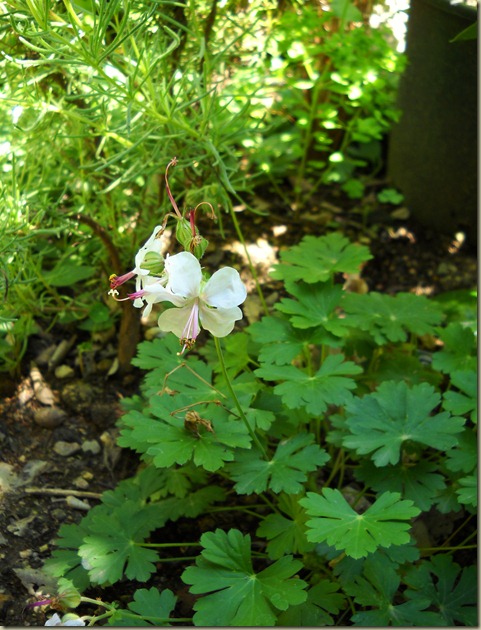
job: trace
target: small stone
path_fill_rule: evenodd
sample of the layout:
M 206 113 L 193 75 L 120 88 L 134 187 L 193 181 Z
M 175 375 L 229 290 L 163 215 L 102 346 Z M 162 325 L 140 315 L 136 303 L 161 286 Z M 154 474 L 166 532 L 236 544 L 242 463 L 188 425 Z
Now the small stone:
M 75 370 L 71 367 L 67 365 L 61 365 L 57 367 L 56 367 L 54 372 L 57 379 L 65 379 L 74 376 L 75 372 Z
M 19 552 L 19 556 L 23 559 L 25 559 L 31 556 L 32 555 L 32 551 L 31 549 L 27 549 Z
M 55 443 L 53 448 L 54 452 L 62 456 L 67 457 L 77 452 L 81 449 L 81 445 L 75 442 L 69 442 L 59 441 Z
M 97 454 L 101 451 L 101 447 L 99 443 L 95 440 L 86 440 L 82 445 L 82 451 L 86 453 L 92 453 L 96 455 Z
M 88 481 L 81 476 L 79 477 L 78 477 L 73 481 L 73 485 L 77 488 L 79 489 L 84 490 L 88 489 L 89 485 Z
M 86 511 L 90 510 L 91 505 L 87 502 L 81 500 L 76 497 L 70 495 L 66 497 L 66 502 L 68 506 L 77 509 Z
M 59 508 L 54 508 L 56 509 L 52 510 L 52 515 L 56 520 L 61 521 L 65 520 L 67 516 L 67 514 L 63 509 Z
M 49 429 L 53 429 L 61 425 L 64 421 L 67 415 L 65 411 L 57 407 L 43 407 L 36 410 L 33 417 L 35 423 L 41 427 Z

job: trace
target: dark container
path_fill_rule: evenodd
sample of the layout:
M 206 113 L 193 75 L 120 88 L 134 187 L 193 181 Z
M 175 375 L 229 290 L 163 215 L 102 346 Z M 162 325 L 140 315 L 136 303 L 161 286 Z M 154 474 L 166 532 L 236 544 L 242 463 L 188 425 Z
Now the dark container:
M 406 50 L 408 65 L 400 83 L 398 104 L 402 112 L 401 120 L 391 131 L 388 158 L 388 175 L 391 183 L 404 194 L 407 207 L 421 224 L 441 233 L 453 234 L 458 231 L 464 232 L 469 246 L 476 247 L 477 235 L 477 40 L 450 41 L 477 20 L 477 9 L 447 0 L 411 0 L 407 32 Z

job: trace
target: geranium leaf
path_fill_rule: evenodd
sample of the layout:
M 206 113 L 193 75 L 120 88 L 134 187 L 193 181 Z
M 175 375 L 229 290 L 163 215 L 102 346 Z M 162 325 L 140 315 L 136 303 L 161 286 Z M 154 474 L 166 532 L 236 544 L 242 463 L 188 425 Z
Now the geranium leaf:
M 324 335 L 326 344 L 333 335 L 335 343 L 340 344 L 339 337 L 343 336 L 347 330 L 336 312 L 340 302 L 343 290 L 341 285 L 330 286 L 323 283 L 319 283 L 314 285 L 300 282 L 294 283 L 288 282 L 285 289 L 297 299 L 284 298 L 276 305 L 276 309 L 290 316 L 290 321 L 295 328 L 305 329 L 319 327 L 328 333 Z
M 109 618 L 109 626 L 145 626 L 152 626 L 161 627 L 170 626 L 171 624 L 167 622 L 174 609 L 177 599 L 173 592 L 167 589 L 160 592 L 154 587 L 147 589 L 138 589 L 134 594 L 133 601 L 128 604 L 128 609 L 138 615 L 138 618 L 132 618 L 132 615 L 121 609 L 116 610 Z
M 378 492 L 392 491 L 399 492 L 403 498 L 410 500 L 423 511 L 428 511 L 435 501 L 436 495 L 446 487 L 443 476 L 437 473 L 438 468 L 436 464 L 424 461 L 413 463 L 399 463 L 393 466 L 387 466 L 383 468 L 382 476 L 379 475 L 379 469 L 370 460 L 364 460 L 354 473 L 357 478 Z
M 336 614 L 345 606 L 346 598 L 342 593 L 338 593 L 340 586 L 328 580 L 323 580 L 307 591 L 307 601 L 302 604 L 289 607 L 288 610 L 280 614 L 277 625 L 281 626 L 300 627 L 318 627 L 334 625 L 334 620 L 331 614 Z
M 477 366 L 476 351 L 476 339 L 472 330 L 456 322 L 452 322 L 438 334 L 444 343 L 444 348 L 434 354 L 432 362 L 433 368 L 447 374 L 463 371 L 476 371 Z
M 477 423 L 477 412 L 478 392 L 477 373 L 474 371 L 451 372 L 451 384 L 459 390 L 458 392 L 450 390 L 444 393 L 443 398 L 443 405 L 444 409 L 456 415 L 465 415 L 470 414 L 471 422 Z
M 303 491 L 303 484 L 307 479 L 307 473 L 312 471 L 325 464 L 329 459 L 329 455 L 315 443 L 313 434 L 300 433 L 280 442 L 275 453 L 269 461 L 261 457 L 258 451 L 254 450 L 237 453 L 235 461 L 228 467 L 232 478 L 236 482 L 235 489 L 240 494 L 262 493 L 269 488 L 277 493 L 284 492 L 292 495 Z
M 378 345 L 383 345 L 389 342 L 395 342 L 406 341 L 408 333 L 414 333 L 418 335 L 431 334 L 435 333 L 437 325 L 442 321 L 443 315 L 441 308 L 436 303 L 429 301 L 425 296 L 418 296 L 408 293 L 399 293 L 395 296 L 372 292 L 368 294 L 345 293 L 342 305 L 346 313 L 344 324 L 348 326 L 358 328 L 369 333 Z
M 215 405 L 199 410 L 203 418 L 212 423 L 213 432 L 200 425 L 198 433 L 188 430 L 184 425 L 185 412 L 180 412 L 177 418 L 177 411 L 185 401 L 183 397 L 163 395 L 151 398 L 151 406 L 142 413 L 134 410 L 122 417 L 121 424 L 122 428 L 118 443 L 122 446 L 127 446 L 150 456 L 157 467 L 164 468 L 177 464 L 181 465 L 191 461 L 197 466 L 201 466 L 211 472 L 219 469 L 225 461 L 233 460 L 233 452 L 236 447 L 249 448 L 251 439 L 244 424 L 234 418 L 224 409 Z
M 89 522 L 89 534 L 84 537 L 84 542 L 80 545 L 78 553 L 82 559 L 83 566 L 87 568 L 91 582 L 97 584 L 112 584 L 120 580 L 124 573 L 130 579 L 146 581 L 156 569 L 154 562 L 159 558 L 155 550 L 143 548 L 139 545 L 152 530 L 164 524 L 167 517 L 162 518 L 158 506 L 150 505 L 141 508 L 137 502 L 127 501 L 114 511 L 98 510 Z M 131 517 L 135 513 L 135 520 Z
M 305 581 L 293 577 L 302 566 L 299 561 L 293 560 L 291 556 L 285 556 L 257 574 L 253 569 L 250 549 L 251 541 L 249 535 L 243 535 L 240 531 L 232 529 L 227 532 L 219 529 L 202 535 L 201 540 L 204 549 L 196 561 L 196 565 L 186 569 L 182 575 L 183 582 L 190 585 L 192 594 L 207 594 L 194 603 L 194 623 L 198 626 L 271 626 L 275 624 L 279 610 L 287 610 L 289 605 L 301 604 L 308 597 L 304 590 L 306 586 Z
M 477 474 L 473 473 L 457 480 L 460 487 L 456 491 L 457 496 L 460 504 L 471 506 L 475 508 L 477 507 L 477 499 L 478 489 Z
M 405 580 L 409 587 L 405 594 L 409 598 L 415 600 L 420 597 L 426 599 L 439 610 L 439 614 L 445 622 L 441 625 L 453 626 L 457 625 L 472 626 L 477 626 L 477 571 L 475 566 L 465 567 L 461 572 L 461 567 L 453 561 L 450 555 L 434 555 L 430 561 L 425 561 L 417 567 L 413 567 L 407 571 Z
M 288 320 L 277 317 L 268 316 L 259 321 L 249 326 L 248 331 L 255 342 L 261 344 L 258 357 L 261 363 L 272 363 L 278 365 L 288 365 L 296 358 L 309 343 L 322 343 L 322 338 L 317 331 L 305 331 L 294 328 Z
M 393 545 L 402 545 L 409 541 L 409 519 L 419 514 L 419 509 L 415 507 L 411 501 L 401 499 L 398 493 L 387 492 L 383 494 L 362 515 L 355 512 L 340 492 L 326 487 L 321 495 L 309 491 L 306 498 L 300 500 L 300 503 L 313 518 L 307 522 L 308 529 L 307 538 L 313 542 L 320 542 L 324 541 L 354 558 L 361 558 L 374 551 L 379 547 L 389 547 Z
M 256 370 L 254 374 L 266 380 L 279 381 L 285 381 L 274 387 L 274 392 L 280 395 L 285 405 L 291 409 L 305 407 L 309 413 L 318 414 L 326 410 L 329 404 L 342 405 L 352 398 L 350 391 L 356 387 L 355 381 L 345 375 L 354 375 L 362 373 L 362 368 L 349 361 L 345 361 L 342 354 L 328 356 L 316 373 L 312 376 L 293 366 L 279 366 L 267 365 Z
M 278 508 L 286 514 L 287 518 L 281 514 L 276 513 L 270 514 L 262 521 L 256 533 L 259 536 L 267 538 L 268 542 L 267 547 L 267 552 L 270 558 L 275 559 L 279 558 L 286 554 L 292 554 L 303 553 L 312 549 L 315 545 L 307 541 L 306 532 L 306 523 L 307 517 L 304 508 L 301 507 L 298 501 L 298 496 L 282 494 L 279 498 Z
M 373 453 L 372 459 L 378 467 L 399 462 L 402 444 L 408 440 L 426 445 L 441 450 L 446 450 L 456 445 L 458 441 L 456 435 L 462 431 L 465 419 L 451 416 L 447 411 L 431 416 L 432 411 L 440 402 L 440 397 L 430 385 L 423 383 L 409 388 L 406 383 L 388 381 L 381 384 L 376 392 L 350 401 L 346 406 L 347 415 L 346 425 L 352 434 L 343 438 L 344 447 L 355 449 L 359 454 Z
M 301 280 L 308 283 L 325 282 L 331 279 L 335 273 L 358 273 L 362 263 L 372 258 L 368 248 L 362 245 L 349 243 L 351 242 L 338 231 L 322 237 L 305 236 L 299 245 L 292 247 L 281 254 L 281 264 L 275 265 L 271 275 L 274 279 L 289 281 L 297 281 Z

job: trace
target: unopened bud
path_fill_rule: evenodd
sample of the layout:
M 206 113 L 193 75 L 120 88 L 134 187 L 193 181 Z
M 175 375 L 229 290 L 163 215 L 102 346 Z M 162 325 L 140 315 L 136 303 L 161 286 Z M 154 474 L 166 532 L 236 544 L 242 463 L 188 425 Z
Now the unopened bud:
M 200 235 L 196 235 L 195 237 L 191 239 L 190 247 L 190 251 L 196 256 L 196 258 L 200 260 L 204 254 L 208 246 L 209 242 L 205 238 Z
M 59 581 L 59 594 L 57 598 L 58 603 L 62 609 L 69 609 L 76 608 L 80 604 L 81 600 L 81 596 L 78 590 L 68 580 L 61 578 Z
M 186 219 L 184 218 L 177 221 L 176 230 L 176 238 L 179 243 L 183 246 L 186 251 L 190 251 L 190 244 L 193 237 L 191 223 Z

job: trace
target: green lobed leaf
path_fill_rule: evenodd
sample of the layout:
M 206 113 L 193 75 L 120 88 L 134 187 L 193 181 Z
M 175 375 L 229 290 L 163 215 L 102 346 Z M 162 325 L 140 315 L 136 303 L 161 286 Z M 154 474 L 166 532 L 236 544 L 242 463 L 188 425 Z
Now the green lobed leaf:
M 132 448 L 151 457 L 155 466 L 161 468 L 166 468 L 176 464 L 182 465 L 191 461 L 197 466 L 201 466 L 211 472 L 219 469 L 225 461 L 233 460 L 233 452 L 236 447 L 249 448 L 251 439 L 244 424 L 237 420 L 224 409 L 215 405 L 195 408 L 201 417 L 212 423 L 213 431 L 209 431 L 204 427 L 199 427 L 198 434 L 188 430 L 184 425 L 185 411 L 182 411 L 182 402 L 186 402 L 181 397 L 164 395 L 151 398 L 151 406 L 142 413 L 134 410 L 122 417 L 120 424 L 122 428 L 118 441 L 119 445 Z M 178 411 L 181 418 L 176 416 Z
M 279 497 L 278 507 L 287 516 L 277 513 L 272 513 L 268 515 L 262 520 L 260 525 L 256 532 L 257 536 L 264 537 L 269 541 L 267 545 L 267 553 L 271 559 L 277 559 L 287 554 L 301 554 L 311 550 L 315 545 L 307 541 L 306 532 L 307 531 L 306 524 L 307 517 L 304 509 L 299 504 L 297 495 L 291 495 L 281 494 Z
M 399 493 L 385 492 L 362 515 L 355 512 L 340 492 L 326 487 L 321 495 L 311 492 L 307 492 L 307 497 L 299 501 L 311 518 L 307 523 L 308 528 L 307 539 L 313 542 L 320 542 L 324 541 L 354 558 L 361 558 L 374 551 L 379 547 L 389 547 L 393 545 L 401 545 L 409 542 L 409 519 L 419 514 L 420 510 L 413 505 L 412 501 L 401 500 Z
M 328 345 L 333 336 L 334 345 L 340 345 L 339 338 L 346 334 L 347 330 L 336 310 L 340 303 L 343 290 L 341 285 L 330 286 L 323 283 L 311 284 L 286 282 L 286 290 L 297 299 L 283 298 L 276 305 L 276 309 L 290 316 L 290 321 L 295 328 L 306 329 L 315 327 L 325 331 L 322 342 Z
M 470 566 L 463 569 L 455 562 L 449 554 L 434 555 L 430 561 L 423 561 L 420 565 L 411 567 L 404 578 L 409 588 L 404 592 L 407 597 L 413 600 L 420 598 L 427 599 L 437 610 L 443 621 L 441 625 L 456 626 L 454 625 L 477 626 L 477 571 L 476 566 Z
M 358 273 L 362 263 L 372 258 L 368 248 L 362 245 L 350 243 L 348 239 L 338 232 L 334 232 L 325 236 L 317 237 L 309 235 L 304 237 L 299 245 L 292 247 L 288 250 L 281 253 L 281 263 L 274 266 L 274 270 L 270 273 L 274 279 L 295 282 L 301 280 L 310 284 L 332 280 L 335 273 Z
M 449 450 L 446 455 L 446 468 L 451 471 L 468 473 L 473 471 L 477 465 L 478 457 L 478 446 L 476 433 L 470 427 L 466 427 L 463 432 L 458 435 L 458 445 L 454 448 Z
M 399 492 L 403 498 L 411 500 L 419 508 L 424 511 L 428 511 L 433 504 L 438 493 L 443 490 L 446 486 L 443 476 L 437 473 L 438 468 L 436 464 L 424 461 L 404 463 L 399 463 L 393 466 L 383 467 L 382 476 L 379 475 L 379 469 L 370 460 L 364 460 L 355 471 L 356 478 L 362 481 L 371 488 L 378 492 L 390 491 Z
M 350 391 L 356 387 L 355 381 L 345 375 L 354 375 L 362 373 L 362 368 L 350 361 L 344 361 L 344 354 L 335 354 L 327 357 L 317 372 L 312 376 L 293 366 L 281 366 L 265 365 L 254 371 L 257 376 L 267 380 L 284 382 L 274 387 L 274 392 L 280 395 L 284 403 L 289 409 L 293 409 L 305 407 L 308 412 L 317 415 L 326 410 L 328 405 L 342 405 L 352 398 Z
M 376 466 L 381 467 L 390 464 L 397 464 L 400 458 L 402 444 L 407 441 L 417 442 L 441 450 L 447 450 L 455 446 L 458 442 L 456 434 L 462 432 L 465 419 L 451 416 L 447 411 L 431 416 L 432 410 L 439 405 L 441 399 L 432 386 L 424 383 L 409 388 L 406 383 L 388 381 L 381 384 L 376 392 L 348 402 L 346 406 L 346 424 L 351 434 L 343 438 L 344 446 L 355 450 L 362 455 L 373 452 L 372 459 Z
M 358 612 L 352 616 L 351 621 L 357 626 L 414 626 L 423 625 L 428 626 L 439 625 L 442 620 L 436 613 L 424 610 L 430 605 L 429 598 L 421 598 L 416 601 L 399 602 L 398 590 L 400 585 L 400 578 L 394 567 L 385 562 L 386 558 L 379 554 L 372 554 L 364 561 L 361 573 L 353 577 L 352 581 L 344 586 L 347 594 L 354 598 L 354 602 L 365 607 L 370 606 L 372 610 Z
M 344 325 L 357 328 L 370 333 L 378 345 L 383 345 L 389 342 L 405 342 L 409 332 L 419 335 L 434 334 L 437 326 L 442 320 L 443 314 L 440 306 L 423 296 L 418 296 L 408 293 L 399 293 L 395 296 L 371 292 L 363 295 L 355 293 L 345 293 L 342 305 L 346 313 Z
M 290 494 L 296 494 L 303 491 L 303 485 L 307 478 L 307 473 L 315 470 L 326 463 L 329 459 L 327 452 L 314 443 L 316 437 L 312 434 L 300 433 L 288 439 L 281 441 L 278 445 L 276 451 L 270 460 L 265 460 L 257 450 L 236 453 L 235 462 L 229 465 L 229 471 L 232 479 L 235 483 L 235 489 L 237 493 L 242 494 L 261 493 L 268 489 L 276 493 L 283 492 Z
M 170 626 L 171 624 L 167 622 L 175 607 L 177 599 L 173 592 L 168 589 L 159 592 L 154 586 L 149 589 L 139 589 L 135 591 L 133 601 L 128 604 L 128 610 L 136 614 L 135 618 L 127 611 L 119 608 L 109 619 L 109 626 L 152 626 L 161 627 Z
M 459 488 L 456 491 L 460 503 L 475 508 L 477 507 L 478 489 L 478 484 L 477 473 L 476 472 L 458 479 Z
M 461 391 L 454 391 L 450 390 L 444 393 L 443 398 L 443 408 L 448 411 L 456 415 L 465 415 L 469 414 L 471 421 L 477 423 L 477 413 L 478 391 L 477 373 L 474 371 L 451 372 L 451 384 Z
M 268 316 L 249 326 L 248 331 L 254 341 L 260 344 L 259 359 L 260 363 L 273 363 L 277 365 L 288 365 L 311 343 L 317 344 L 322 342 L 322 338 L 317 331 L 305 331 L 294 328 L 288 320 L 277 317 Z
M 477 367 L 476 350 L 476 339 L 472 330 L 456 322 L 452 322 L 438 334 L 444 343 L 444 348 L 434 354 L 432 362 L 433 368 L 447 374 L 463 371 L 476 371 Z
M 346 599 L 344 595 L 338 592 L 340 587 L 339 584 L 327 580 L 323 580 L 307 591 L 307 601 L 302 604 L 290 607 L 284 612 L 280 614 L 277 622 L 277 626 L 303 627 L 318 627 L 334 625 L 334 619 L 332 615 L 338 614 L 341 609 L 345 607 Z
M 275 625 L 278 611 L 287 609 L 289 605 L 300 604 L 306 600 L 305 582 L 292 576 L 303 566 L 299 561 L 293 560 L 291 556 L 285 556 L 257 574 L 253 569 L 250 548 L 251 540 L 249 535 L 244 535 L 238 530 L 232 529 L 227 532 L 218 529 L 202 535 L 201 540 L 204 549 L 196 561 L 196 566 L 189 567 L 182 573 L 182 580 L 191 586 L 192 594 L 207 594 L 194 603 L 194 624 L 200 626 L 268 626 Z
M 155 562 L 159 559 L 156 551 L 144 548 L 140 545 L 152 530 L 163 525 L 167 518 L 156 505 L 150 505 L 140 508 L 137 502 L 127 501 L 113 512 L 104 505 L 102 510 L 96 511 L 89 523 L 89 534 L 85 536 L 83 542 L 79 547 L 78 553 L 82 560 L 82 564 L 88 571 L 91 582 L 95 584 L 113 584 L 121 579 L 125 572 L 126 578 L 146 581 L 156 569 Z

